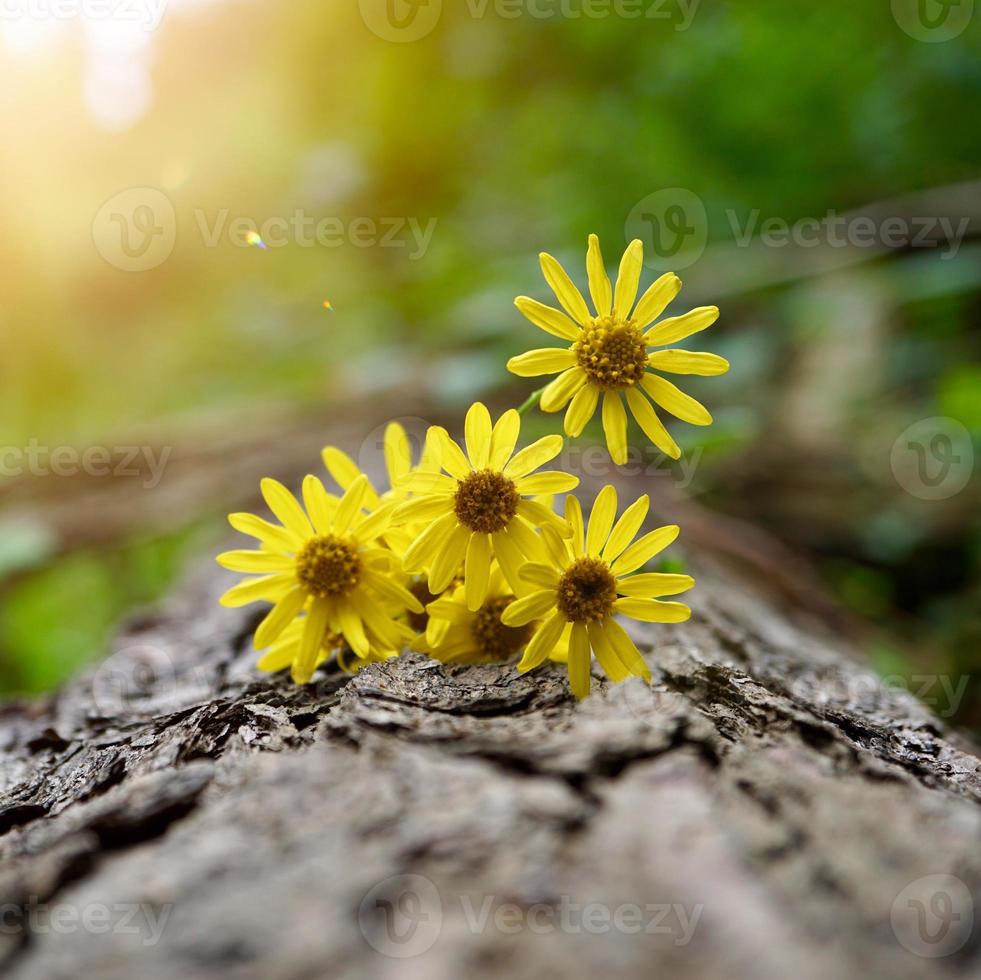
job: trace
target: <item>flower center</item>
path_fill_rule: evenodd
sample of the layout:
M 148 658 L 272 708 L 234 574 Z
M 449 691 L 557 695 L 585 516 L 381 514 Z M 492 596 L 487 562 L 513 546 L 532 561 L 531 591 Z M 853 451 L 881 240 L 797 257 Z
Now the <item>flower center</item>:
M 345 540 L 334 535 L 326 535 L 311 538 L 296 556 L 297 578 L 301 586 L 309 593 L 318 598 L 342 596 L 351 592 L 360 580 L 362 568 L 361 561 L 356 552 Z
M 512 596 L 502 596 L 488 601 L 478 610 L 471 625 L 471 633 L 478 647 L 479 654 L 489 660 L 496 661 L 509 659 L 529 640 L 532 632 L 532 624 L 519 627 L 504 626 L 501 621 L 502 612 L 515 600 Z
M 597 558 L 584 557 L 576 560 L 566 571 L 560 580 L 558 588 L 558 609 L 568 621 L 585 623 L 601 621 L 611 614 L 617 597 L 616 580 L 607 563 Z
M 464 479 L 459 481 L 454 499 L 454 509 L 460 523 L 475 532 L 489 534 L 503 530 L 516 513 L 520 498 L 514 483 L 500 472 L 485 469 L 470 474 Z
M 584 328 L 574 347 L 580 365 L 591 380 L 604 389 L 619 389 L 631 387 L 640 382 L 647 368 L 647 352 L 642 333 L 631 320 L 621 321 L 612 316 L 594 318 L 592 325 Z

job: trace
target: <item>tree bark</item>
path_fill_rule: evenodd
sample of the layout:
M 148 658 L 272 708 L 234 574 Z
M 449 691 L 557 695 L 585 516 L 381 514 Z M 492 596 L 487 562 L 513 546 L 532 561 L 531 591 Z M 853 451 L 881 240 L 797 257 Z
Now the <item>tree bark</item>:
M 0 709 L 3 758 L 0 804 L 0 962 L 11 977 L 351 977 L 488 978 L 653 977 L 691 978 L 976 977 L 981 969 L 981 780 L 976 752 L 905 691 L 885 687 L 821 618 L 770 589 L 753 586 L 745 570 L 706 561 L 692 596 L 693 620 L 680 626 L 641 626 L 633 630 L 655 674 L 652 689 L 635 679 L 614 688 L 594 672 L 594 696 L 577 705 L 557 664 L 520 677 L 511 666 L 452 668 L 412 655 L 364 669 L 353 678 L 332 671 L 304 689 L 254 673 L 250 636 L 257 614 L 217 607 L 226 576 L 203 569 L 169 603 L 129 624 L 110 659 L 48 699 Z

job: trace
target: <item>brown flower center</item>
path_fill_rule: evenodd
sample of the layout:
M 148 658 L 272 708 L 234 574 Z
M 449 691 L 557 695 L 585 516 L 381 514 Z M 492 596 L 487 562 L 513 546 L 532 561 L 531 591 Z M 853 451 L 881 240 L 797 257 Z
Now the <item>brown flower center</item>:
M 604 389 L 621 389 L 631 387 L 639 383 L 647 368 L 647 352 L 642 333 L 631 320 L 621 321 L 612 316 L 594 318 L 593 324 L 585 328 L 573 347 L 580 365 L 591 380 Z
M 501 614 L 515 599 L 511 596 L 502 596 L 488 601 L 478 610 L 471 625 L 471 633 L 477 645 L 479 654 L 491 661 L 505 660 L 511 658 L 530 638 L 532 631 L 532 624 L 519 627 L 508 627 L 501 622 Z
M 312 595 L 319 598 L 342 596 L 351 592 L 358 585 L 362 570 L 361 561 L 356 552 L 345 540 L 334 535 L 326 535 L 311 538 L 296 556 L 297 578 L 301 586 Z
M 617 597 L 616 580 L 607 563 L 597 558 L 585 557 L 576 560 L 564 573 L 558 585 L 558 609 L 568 621 L 585 623 L 601 621 L 611 614 Z
M 503 530 L 516 513 L 520 498 L 513 481 L 497 471 L 486 469 L 469 474 L 465 479 L 459 481 L 454 499 L 454 507 L 456 515 L 461 524 L 475 532 L 489 534 Z

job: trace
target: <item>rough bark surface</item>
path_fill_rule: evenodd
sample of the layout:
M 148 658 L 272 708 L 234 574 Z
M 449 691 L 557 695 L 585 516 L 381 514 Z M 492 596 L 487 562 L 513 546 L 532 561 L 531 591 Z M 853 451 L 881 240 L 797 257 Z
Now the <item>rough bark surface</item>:
M 656 675 L 652 690 L 635 680 L 614 688 L 594 674 L 595 696 L 577 705 L 558 665 L 522 677 L 507 666 L 447 669 L 416 655 L 365 669 L 353 679 L 333 672 L 300 691 L 283 678 L 256 676 L 249 642 L 254 613 L 219 609 L 214 600 L 228 580 L 205 570 L 165 607 L 130 624 L 108 661 L 49 700 L 0 708 L 3 757 L 0 803 L 0 962 L 10 977 L 401 977 L 670 977 L 683 978 L 976 977 L 981 973 L 981 848 L 981 776 L 978 758 L 909 694 L 884 687 L 814 616 L 795 616 L 728 570 L 701 569 L 691 623 L 634 630 Z M 109 909 L 111 926 L 52 928 L 38 909 Z M 121 928 L 121 903 L 136 903 L 139 911 Z

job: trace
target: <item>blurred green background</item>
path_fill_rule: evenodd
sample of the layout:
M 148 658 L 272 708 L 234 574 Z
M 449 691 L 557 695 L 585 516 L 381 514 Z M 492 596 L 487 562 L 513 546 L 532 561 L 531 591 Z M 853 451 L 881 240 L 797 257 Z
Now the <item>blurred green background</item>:
M 681 307 L 718 302 L 724 316 L 698 344 L 733 361 L 731 374 L 685 385 L 712 407 L 717 423 L 706 431 L 677 423 L 672 430 L 697 468 L 683 492 L 721 512 L 765 527 L 814 564 L 837 599 L 868 624 L 868 651 L 885 675 L 966 678 L 963 695 L 937 709 L 981 730 L 981 519 L 972 456 L 981 433 L 981 182 L 981 12 L 949 41 L 914 27 L 890 3 L 642 0 L 640 20 L 611 4 L 409 4 L 377 1 L 172 2 L 156 30 L 120 23 L 0 21 L 2 370 L 0 447 L 7 447 L 0 483 L 0 691 L 40 692 L 104 653 L 111 630 L 126 612 L 155 598 L 224 535 L 214 479 L 259 431 L 287 434 L 296 419 L 339 416 L 360 397 L 399 415 L 405 390 L 452 408 L 510 385 L 517 401 L 530 389 L 504 373 L 506 357 L 541 343 L 511 305 L 519 292 L 545 299 L 535 254 L 546 248 L 580 278 L 587 233 L 599 233 L 611 268 L 629 237 L 643 236 L 651 262 L 643 282 L 675 264 L 686 283 Z M 119 447 L 150 446 L 184 462 L 178 494 L 168 464 L 158 485 L 142 476 L 58 476 L 24 463 L 24 447 Z M 780 227 L 847 214 L 858 239 L 857 215 L 908 230 L 881 248 L 818 231 L 781 244 Z M 152 212 L 160 261 L 121 247 L 124 221 L 135 239 L 147 212 L 126 211 L 150 187 L 174 209 Z M 312 223 L 330 219 L 329 241 L 315 243 L 265 222 L 298 214 Z M 248 246 L 241 217 L 266 230 L 268 248 Z

